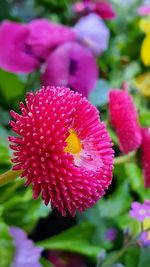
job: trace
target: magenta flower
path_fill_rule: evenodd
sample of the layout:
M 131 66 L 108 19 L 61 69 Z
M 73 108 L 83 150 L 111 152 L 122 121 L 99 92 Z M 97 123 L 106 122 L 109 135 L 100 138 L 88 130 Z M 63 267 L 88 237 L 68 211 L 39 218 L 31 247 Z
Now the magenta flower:
M 150 217 L 150 202 L 148 201 L 146 201 L 142 204 L 137 202 L 133 202 L 131 206 L 132 208 L 129 213 L 130 216 L 138 220 L 139 221 L 143 222 L 147 217 Z
M 45 19 L 38 19 L 31 21 L 28 25 L 30 33 L 28 37 L 27 44 L 30 46 L 33 53 L 36 56 L 43 59 L 46 59 L 52 49 L 56 48 L 59 45 L 67 41 L 73 41 L 76 39 L 76 35 L 74 31 L 70 28 L 59 24 L 52 23 L 52 22 Z
M 141 157 L 143 172 L 144 179 L 145 185 L 145 187 L 150 188 L 150 128 L 143 128 L 142 131 L 142 137 L 143 137 L 141 149 Z
M 146 16 L 150 15 L 150 4 L 149 6 L 147 5 L 142 5 L 144 6 L 140 6 L 137 11 L 138 14 L 142 16 Z
M 10 227 L 10 233 L 13 238 L 15 247 L 16 247 L 15 255 L 11 267 L 42 267 L 42 265 L 38 262 L 43 248 L 39 247 L 35 247 L 33 241 L 28 239 L 26 234 L 22 229 L 15 227 Z
M 79 41 L 90 49 L 93 53 L 97 55 L 101 53 L 106 50 L 108 46 L 109 36 L 110 34 L 108 29 L 101 18 L 95 14 L 93 13 L 81 18 L 74 27 L 78 37 Z
M 9 141 L 13 143 L 9 146 L 15 151 L 13 161 L 16 165 L 12 166 L 14 170 L 23 170 L 22 177 L 27 177 L 26 186 L 32 183 L 33 193 L 33 197 L 36 198 L 42 193 L 42 198 L 47 206 L 51 201 L 52 208 L 57 207 L 65 217 L 67 210 L 74 216 L 77 210 L 83 211 L 91 206 L 104 195 L 105 191 L 111 182 L 113 165 L 113 152 L 111 140 L 107 132 L 104 124 L 99 120 L 99 113 L 96 108 L 89 103 L 87 99 L 82 97 L 79 93 L 71 91 L 70 89 L 62 87 L 44 87 L 35 94 L 31 93 L 27 93 L 26 106 L 22 103 L 20 107 L 23 115 L 16 114 L 13 110 L 10 114 L 15 118 L 16 122 L 10 122 L 13 129 L 20 137 L 9 137 Z
M 42 84 L 46 86 L 49 85 L 69 86 L 71 89 L 76 90 L 80 93 L 87 97 L 91 90 L 94 89 L 98 75 L 98 68 L 94 56 L 85 48 L 79 44 L 75 42 L 69 42 L 61 45 L 50 54 L 47 63 L 46 69 L 42 77 Z
M 19 23 L 7 21 L 4 21 L 0 26 L 0 67 L 5 70 L 8 71 L 16 73 L 27 73 L 31 72 L 36 69 L 39 65 L 39 61 L 31 54 L 26 42 L 29 35 L 29 30 L 27 26 Z
M 112 5 L 108 2 L 104 0 L 100 1 L 97 1 L 99 0 L 93 2 L 92 0 L 88 1 L 80 2 L 78 2 L 73 5 L 73 9 L 76 13 L 85 15 L 91 13 L 95 13 L 101 17 L 103 19 L 112 20 L 110 19 L 115 19 L 116 15 L 115 11 L 113 9 Z
M 116 14 L 114 10 L 113 9 L 112 5 L 108 2 L 104 0 L 105 1 L 97 1 L 95 4 L 94 10 L 96 13 L 97 14 L 102 18 L 107 20 L 111 20 L 116 18 Z
M 141 145 L 142 139 L 141 130 L 139 126 L 138 120 L 138 116 L 136 108 L 131 97 L 127 91 L 114 89 L 110 91 L 109 98 L 109 103 L 110 121 L 112 126 L 115 129 L 118 136 L 119 141 L 120 149 L 126 154 L 137 149 Z

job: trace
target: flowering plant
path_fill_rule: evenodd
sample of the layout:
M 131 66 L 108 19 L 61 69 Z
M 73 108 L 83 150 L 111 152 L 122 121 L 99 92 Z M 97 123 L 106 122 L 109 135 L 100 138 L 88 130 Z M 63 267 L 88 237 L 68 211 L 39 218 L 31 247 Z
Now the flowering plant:
M 87 267 L 91 266 L 102 267 L 150 267 L 150 261 L 150 114 L 149 110 L 150 90 L 150 54 L 149 50 L 150 36 L 150 6 L 148 1 L 83 0 L 79 1 L 64 0 L 56 1 L 48 0 L 12 1 L 0 1 L 0 164 L 0 267 Z

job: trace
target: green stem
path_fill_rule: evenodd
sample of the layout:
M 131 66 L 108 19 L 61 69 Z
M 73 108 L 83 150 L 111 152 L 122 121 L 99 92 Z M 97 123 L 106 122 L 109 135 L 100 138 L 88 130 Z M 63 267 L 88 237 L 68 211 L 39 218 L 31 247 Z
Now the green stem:
M 136 152 L 132 152 L 127 155 L 122 156 L 118 157 L 117 156 L 114 160 L 114 164 L 116 165 L 125 163 L 130 162 L 132 161 L 132 163 L 135 158 Z
M 135 241 L 136 240 L 131 240 L 128 244 L 119 251 L 113 255 L 108 259 L 104 262 L 103 263 L 102 265 L 98 266 L 99 267 L 109 267 L 116 263 L 124 254 L 130 246 L 132 246 L 136 244 Z
M 15 171 L 11 170 L 8 171 L 0 175 L 0 186 L 2 186 L 11 181 L 15 179 L 21 175 L 22 171 L 22 170 Z

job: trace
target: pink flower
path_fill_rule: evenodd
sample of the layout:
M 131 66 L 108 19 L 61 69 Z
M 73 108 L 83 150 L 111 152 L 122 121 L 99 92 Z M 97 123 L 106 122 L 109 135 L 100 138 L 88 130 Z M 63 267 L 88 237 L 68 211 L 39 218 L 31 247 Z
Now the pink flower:
M 39 65 L 39 61 L 31 54 L 26 42 L 29 35 L 29 30 L 27 26 L 19 23 L 7 21 L 4 21 L 0 26 L 0 67 L 5 70 L 8 71 L 16 73 L 27 73 L 31 72 L 36 69 Z
M 150 15 L 150 6 L 146 5 L 142 5 L 144 6 L 140 6 L 137 11 L 138 14 L 142 16 L 146 16 Z
M 112 126 L 115 129 L 118 136 L 120 148 L 125 154 L 137 149 L 141 145 L 142 139 L 141 132 L 138 121 L 138 116 L 136 108 L 131 97 L 128 92 L 127 92 L 123 90 L 111 90 L 109 96 L 109 103 L 110 121 Z
M 100 16 L 103 19 L 111 20 L 116 18 L 116 14 L 114 10 L 113 9 L 112 5 L 108 2 L 104 0 L 100 1 L 96 0 L 98 1 L 90 1 L 78 2 L 73 5 L 73 10 L 77 13 L 81 14 L 86 15 L 93 12 Z
M 142 204 L 137 202 L 133 202 L 131 206 L 132 208 L 129 213 L 130 216 L 138 220 L 139 221 L 143 222 L 147 217 L 150 217 L 150 202 L 145 200 L 146 201 Z
M 99 113 L 97 109 L 89 103 L 87 99 L 67 88 L 61 87 L 44 87 L 35 94 L 28 92 L 26 100 L 26 106 L 21 103 L 20 106 L 22 116 L 11 110 L 11 115 L 15 118 L 16 122 L 12 121 L 10 123 L 13 129 L 21 137 L 9 137 L 9 141 L 13 143 L 9 146 L 15 151 L 13 161 L 16 165 L 12 166 L 14 170 L 23 170 L 22 177 L 27 177 L 26 186 L 32 184 L 34 194 L 32 195 L 35 199 L 42 192 L 42 198 L 46 205 L 51 202 L 52 208 L 57 207 L 65 217 L 67 210 L 74 216 L 77 210 L 83 211 L 91 206 L 104 195 L 105 191 L 111 182 L 113 165 L 113 153 L 112 144 L 107 132 L 104 124 L 99 120 Z
M 44 58 L 43 59 L 47 58 L 47 57 L 51 50 L 55 48 L 59 45 L 67 41 L 73 41 L 76 39 L 76 35 L 74 31 L 70 28 L 59 24 L 56 24 L 52 22 L 45 19 L 38 19 L 31 21 L 28 25 L 30 33 L 30 34 L 28 38 L 27 43 L 31 48 L 33 54 L 40 58 Z
M 88 48 L 96 55 L 100 54 L 108 48 L 109 36 L 110 35 L 109 30 L 106 26 L 102 19 L 97 15 L 93 13 L 92 13 L 88 15 L 84 17 L 83 17 L 78 21 L 74 27 L 75 30 L 77 34 L 77 36 L 80 42 Z
M 150 128 L 143 128 L 142 131 L 143 141 L 142 139 L 141 153 L 141 157 L 143 172 L 144 177 L 145 187 L 150 188 Z
M 107 20 L 111 20 L 116 18 L 116 14 L 112 7 L 112 6 L 109 2 L 103 1 L 98 2 L 98 0 L 95 4 L 95 6 L 94 11 L 102 18 Z
M 61 45 L 50 54 L 47 63 L 46 69 L 43 75 L 42 80 L 43 85 L 47 86 L 48 85 L 53 85 L 68 86 L 72 89 L 77 91 L 87 97 L 89 93 L 95 86 L 98 75 L 98 68 L 94 57 L 89 50 L 79 44 L 75 42 L 69 42 Z

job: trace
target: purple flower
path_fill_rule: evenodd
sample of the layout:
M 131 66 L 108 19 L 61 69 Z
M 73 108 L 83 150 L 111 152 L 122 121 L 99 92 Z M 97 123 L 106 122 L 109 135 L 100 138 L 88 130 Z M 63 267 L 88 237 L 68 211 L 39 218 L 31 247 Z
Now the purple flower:
M 73 41 L 76 39 L 76 35 L 74 31 L 70 28 L 59 24 L 56 24 L 52 22 L 45 19 L 38 19 L 31 21 L 28 25 L 30 33 L 28 38 L 27 43 L 31 48 L 31 49 L 35 56 L 45 59 L 48 55 L 52 49 L 53 49 L 57 46 L 67 41 Z
M 36 69 L 39 65 L 39 61 L 31 54 L 26 43 L 27 39 L 29 35 L 29 30 L 27 26 L 19 23 L 7 21 L 4 21 L 0 26 L 0 67 L 7 71 L 13 72 L 16 73 L 27 73 L 31 72 Z
M 79 44 L 75 42 L 69 42 L 61 45 L 50 54 L 47 61 L 47 65 L 44 73 L 42 77 L 42 81 L 44 86 L 51 85 L 62 85 L 70 87 L 72 89 L 77 91 L 87 97 L 89 93 L 94 87 L 98 76 L 98 70 L 95 58 L 90 51 Z
M 28 239 L 26 233 L 22 230 L 20 228 L 14 227 L 10 227 L 10 233 L 14 240 L 14 244 L 16 248 L 16 250 L 13 262 L 11 266 L 12 267 L 39 267 L 43 266 L 38 262 L 40 256 L 43 249 L 40 247 L 35 247 L 33 241 Z
M 63 26 L 64 25 L 55 24 L 45 19 L 38 19 L 32 21 L 28 24 L 23 24 L 15 22 L 7 21 L 3 22 L 0 26 L 0 67 L 7 71 L 18 73 L 29 73 L 31 72 L 40 66 L 41 61 L 45 60 L 49 54 L 52 49 L 61 44 L 67 41 L 71 41 L 76 39 L 76 34 L 71 28 Z
M 114 228 L 109 228 L 108 230 L 107 228 L 106 235 L 106 239 L 109 241 L 114 241 L 116 239 L 117 235 L 117 230 Z
M 143 222 L 146 219 L 144 218 L 150 217 L 150 201 L 148 200 L 147 200 L 142 204 L 137 202 L 133 202 L 131 206 L 132 208 L 129 213 L 130 216 L 138 220 L 139 221 Z
M 74 27 L 78 37 L 79 41 L 89 48 L 93 53 L 97 55 L 101 53 L 107 49 L 108 45 L 109 38 L 110 34 L 108 29 L 101 18 L 97 15 L 93 13 L 90 14 L 80 19 Z
M 142 245 L 146 246 L 150 246 L 150 232 L 148 231 L 143 231 L 140 236 L 139 239 L 139 240 L 142 244 Z
M 142 16 L 146 16 L 150 15 L 150 5 L 143 5 L 139 7 L 137 11 L 138 14 Z

